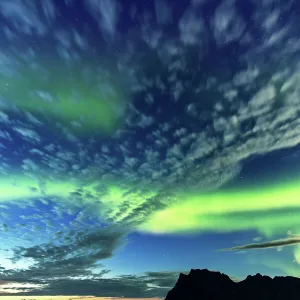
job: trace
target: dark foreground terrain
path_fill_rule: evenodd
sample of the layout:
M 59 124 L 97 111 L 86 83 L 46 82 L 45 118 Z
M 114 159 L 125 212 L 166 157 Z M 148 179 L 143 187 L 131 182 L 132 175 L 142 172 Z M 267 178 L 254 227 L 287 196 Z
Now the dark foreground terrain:
M 234 282 L 226 275 L 219 272 L 210 271 L 206 269 L 202 270 L 196 269 L 197 270 L 192 269 L 188 275 L 180 274 L 179 278 L 174 288 L 169 291 L 165 300 L 205 300 L 207 299 L 212 300 L 229 299 L 234 300 L 241 299 L 245 300 L 249 299 L 256 300 L 274 300 L 278 299 L 285 300 L 300 299 L 300 278 L 286 276 L 288 277 L 276 277 L 272 278 L 258 274 L 252 276 L 248 276 L 245 280 L 238 282 Z

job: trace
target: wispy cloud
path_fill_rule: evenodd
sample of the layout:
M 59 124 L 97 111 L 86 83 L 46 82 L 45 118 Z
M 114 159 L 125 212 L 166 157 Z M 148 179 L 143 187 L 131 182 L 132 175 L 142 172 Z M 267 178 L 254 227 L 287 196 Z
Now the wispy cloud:
M 109 299 L 129 298 L 130 299 L 160 299 L 166 296 L 167 292 L 173 287 L 177 280 L 180 272 L 150 272 L 140 276 L 130 275 L 126 275 L 114 278 L 101 278 L 101 276 L 90 278 L 84 278 L 72 279 L 68 278 L 62 279 L 49 279 L 45 278 L 42 280 L 43 286 L 38 284 L 42 282 L 37 281 L 29 283 L 25 280 L 20 279 L 16 283 L 16 289 L 11 285 L 12 289 L 14 289 L 15 295 L 32 295 L 36 296 L 47 295 L 80 295 L 78 296 L 91 295 L 106 297 Z M 31 290 L 22 291 L 17 288 L 20 286 L 30 286 Z
M 100 28 L 105 35 L 111 38 L 113 38 L 116 33 L 116 27 L 118 22 L 120 6 L 119 8 L 119 2 L 114 0 L 109 1 L 107 0 L 87 0 L 86 3 L 87 8 L 92 16 L 93 16 L 98 23 Z
M 259 249 L 274 248 L 289 246 L 292 246 L 300 244 L 300 235 L 296 234 L 286 238 L 282 239 L 275 240 L 258 243 L 253 243 L 237 246 L 232 247 L 219 250 L 220 251 L 228 251 L 247 250 Z

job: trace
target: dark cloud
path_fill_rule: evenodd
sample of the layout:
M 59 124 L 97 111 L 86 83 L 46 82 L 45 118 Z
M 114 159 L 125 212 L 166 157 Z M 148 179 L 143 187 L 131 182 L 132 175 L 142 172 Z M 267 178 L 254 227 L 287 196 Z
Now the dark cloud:
M 188 273 L 188 271 L 174 271 L 170 272 L 147 272 L 145 273 L 145 277 L 148 283 L 158 287 L 165 288 L 173 288 L 173 287 L 176 282 L 178 278 L 180 273 Z
M 153 297 L 165 297 L 168 291 L 173 287 L 177 280 L 180 272 L 177 272 L 148 272 L 140 276 L 130 275 L 126 275 L 115 278 L 103 278 L 102 275 L 97 277 L 86 279 L 73 279 L 69 278 L 53 280 L 47 279 L 36 282 L 30 282 L 37 284 L 44 284 L 43 288 L 34 289 L 29 292 L 16 291 L 18 295 L 69 295 L 73 294 L 80 295 L 92 295 L 106 297 L 104 296 L 115 297 L 132 297 L 136 298 Z M 26 281 L 20 281 L 24 283 Z
M 140 297 L 145 296 L 150 297 L 157 293 L 147 291 L 148 288 L 146 282 L 137 278 L 133 276 L 128 276 L 128 277 L 109 279 L 82 279 L 84 280 L 67 279 L 51 281 L 47 287 L 40 291 L 33 291 L 32 294 L 37 295 L 68 295 L 72 294 L 81 295 L 109 296 L 118 297 Z
M 266 242 L 258 243 L 244 244 L 246 245 L 237 246 L 229 248 L 222 249 L 219 251 L 227 251 L 246 250 L 256 249 L 275 248 L 279 247 L 290 246 L 300 244 L 300 236 L 296 235 L 283 239 L 280 239 Z
M 111 257 L 115 249 L 121 246 L 125 243 L 125 238 L 126 232 L 115 226 L 109 226 L 98 229 L 85 231 L 71 231 L 65 240 L 66 242 L 58 245 L 55 241 L 30 247 L 18 247 L 14 249 L 14 256 L 10 259 L 14 262 L 25 258 L 34 260 L 34 265 L 26 270 L 8 272 L 7 278 L 11 279 L 15 277 L 21 278 L 44 279 L 50 276 L 54 278 L 61 278 L 73 276 L 84 276 L 91 275 L 91 269 L 101 260 Z M 97 267 L 102 266 L 97 264 Z

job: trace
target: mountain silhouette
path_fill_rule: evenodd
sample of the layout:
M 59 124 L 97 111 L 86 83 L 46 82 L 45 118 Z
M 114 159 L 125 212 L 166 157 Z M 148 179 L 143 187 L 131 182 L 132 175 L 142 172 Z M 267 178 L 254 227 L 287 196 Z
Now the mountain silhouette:
M 173 289 L 169 291 L 165 299 L 166 300 L 218 300 L 223 299 L 240 300 L 279 300 L 290 299 L 288 300 L 300 299 L 300 278 L 293 277 L 289 276 L 285 277 L 274 277 L 273 279 L 267 276 L 264 276 L 259 273 L 253 276 L 249 275 L 245 280 L 238 282 L 232 281 L 229 276 L 226 275 L 219 272 L 210 271 L 206 269 L 201 270 L 199 269 L 192 269 L 188 275 L 183 274 L 181 273 L 178 280 Z

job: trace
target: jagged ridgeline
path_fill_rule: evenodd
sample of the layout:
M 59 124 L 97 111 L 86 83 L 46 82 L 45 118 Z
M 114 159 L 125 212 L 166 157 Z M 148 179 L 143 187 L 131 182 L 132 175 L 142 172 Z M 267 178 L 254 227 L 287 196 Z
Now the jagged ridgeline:
M 244 300 L 252 299 L 259 300 L 284 300 L 299 299 L 300 291 L 300 278 L 293 277 L 289 276 L 285 277 L 275 277 L 273 278 L 259 274 L 253 276 L 249 275 L 246 279 L 238 282 L 233 281 L 228 275 L 218 272 L 210 271 L 206 269 L 202 270 L 198 269 L 192 269 L 188 275 L 180 274 L 179 278 L 173 289 L 169 291 L 165 300 L 221 300 L 219 299 Z

